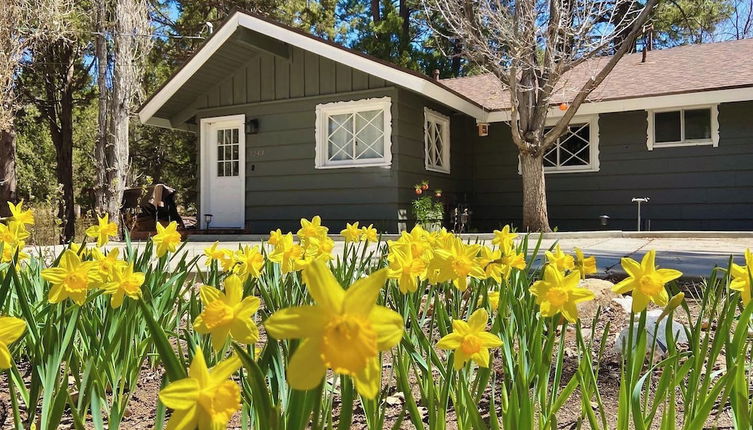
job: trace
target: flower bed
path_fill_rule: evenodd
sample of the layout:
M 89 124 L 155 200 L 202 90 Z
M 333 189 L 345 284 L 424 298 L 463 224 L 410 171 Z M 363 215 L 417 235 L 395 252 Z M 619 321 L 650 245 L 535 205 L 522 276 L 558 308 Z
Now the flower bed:
M 261 429 L 388 427 L 544 429 L 585 426 L 596 429 L 697 428 L 722 423 L 741 429 L 751 429 L 751 275 L 753 256 L 747 251 L 745 264 L 714 271 L 702 290 L 688 301 L 676 285 L 679 271 L 655 266 L 655 252 L 647 252 L 640 262 L 624 258 L 622 264 L 629 277 L 612 288 L 615 294 L 631 293 L 620 356 L 611 352 L 615 309 L 597 306 L 595 312 L 583 312 L 597 295 L 582 280 L 597 269 L 595 260 L 578 250 L 570 256 L 557 247 L 547 250 L 545 267 L 531 267 L 541 245 L 506 228 L 496 232 L 491 246 L 469 243 L 444 230 L 429 233 L 419 226 L 384 244 L 373 227 L 351 223 L 340 233 L 346 241 L 342 254 L 333 255 L 334 243 L 319 217 L 303 221 L 296 234 L 274 230 L 264 245 L 225 250 L 216 243 L 205 250 L 205 259 L 187 257 L 175 225 L 161 226 L 146 247 L 105 247 L 118 229 L 104 217 L 86 232 L 95 243 L 69 246 L 50 266 L 22 251 L 34 215 L 14 205 L 13 216 L 0 225 L 3 246 L 0 287 L 0 366 L 4 371 L 5 427 L 52 429 L 65 424 L 75 428 L 114 428 L 127 425 L 146 380 L 153 379 L 149 426 L 184 429 L 238 426 Z M 682 336 L 675 328 L 675 317 L 684 323 Z M 605 385 L 604 371 L 614 376 Z

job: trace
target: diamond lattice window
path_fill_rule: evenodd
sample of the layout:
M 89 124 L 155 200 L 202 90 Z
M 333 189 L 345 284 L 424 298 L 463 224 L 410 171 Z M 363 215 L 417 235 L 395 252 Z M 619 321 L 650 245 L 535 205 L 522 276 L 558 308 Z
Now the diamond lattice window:
M 390 103 L 389 98 L 380 99 L 326 104 L 317 106 L 317 167 L 322 168 L 330 167 L 383 166 L 389 165 L 391 159 L 390 148 Z
M 425 166 L 427 170 L 445 173 L 450 173 L 450 118 L 429 109 L 425 109 L 424 138 L 425 136 Z
M 589 122 L 579 124 L 571 124 L 555 144 L 544 156 L 544 163 L 545 171 L 589 171 L 594 170 L 594 146 L 596 143 L 592 141 L 592 126 Z

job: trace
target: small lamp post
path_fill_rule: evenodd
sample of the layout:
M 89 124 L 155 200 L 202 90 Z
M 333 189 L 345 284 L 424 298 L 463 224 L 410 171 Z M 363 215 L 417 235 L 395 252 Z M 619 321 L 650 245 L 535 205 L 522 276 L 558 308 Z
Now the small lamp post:
M 608 224 L 609 219 L 610 217 L 608 215 L 604 214 L 599 217 L 600 219 L 600 223 L 602 227 L 606 227 Z
M 209 230 L 209 227 L 211 223 L 213 216 L 213 214 L 204 214 L 205 228 L 207 230 Z
M 651 199 L 648 197 L 645 197 L 641 198 L 632 198 L 632 202 L 638 203 L 637 204 L 637 231 L 641 232 L 641 203 L 645 203 L 649 201 Z

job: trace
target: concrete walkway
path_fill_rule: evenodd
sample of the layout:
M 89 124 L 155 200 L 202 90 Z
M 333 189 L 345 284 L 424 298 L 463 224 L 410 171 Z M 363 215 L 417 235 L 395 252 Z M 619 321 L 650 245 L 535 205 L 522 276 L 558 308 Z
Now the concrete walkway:
M 657 264 L 662 267 L 681 270 L 686 278 L 699 278 L 708 277 L 715 266 L 727 268 L 730 256 L 739 264 L 743 264 L 743 254 L 746 248 L 753 248 L 753 234 L 746 232 L 735 233 L 731 232 L 663 232 L 641 233 L 605 232 L 584 232 L 582 233 L 560 233 L 546 234 L 542 240 L 540 253 L 543 258 L 543 251 L 558 243 L 565 252 L 572 253 L 575 247 L 581 248 L 587 256 L 594 255 L 597 259 L 597 265 L 601 275 L 619 275 L 624 273 L 620 264 L 621 257 L 631 257 L 639 261 L 646 252 L 653 249 L 657 252 Z M 184 249 L 192 257 L 196 255 L 203 255 L 204 248 L 211 245 L 211 241 L 219 239 L 223 248 L 238 249 L 239 245 L 259 245 L 267 236 L 257 235 L 232 236 L 231 235 L 209 237 L 191 236 Z M 463 235 L 465 239 L 489 244 L 492 235 L 488 234 Z M 47 247 L 43 249 L 34 249 L 34 254 L 40 251 L 48 258 L 55 253 L 60 252 L 60 247 Z M 335 253 L 342 253 L 343 241 L 336 241 Z M 532 248 L 539 236 L 534 234 L 529 239 Z M 398 236 L 391 235 L 383 237 L 384 241 Z

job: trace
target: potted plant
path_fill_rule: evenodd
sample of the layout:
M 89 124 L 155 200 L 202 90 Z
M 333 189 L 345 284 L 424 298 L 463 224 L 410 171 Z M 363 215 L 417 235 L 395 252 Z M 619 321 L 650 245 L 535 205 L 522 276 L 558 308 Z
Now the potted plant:
M 427 191 L 429 187 L 428 181 L 425 181 L 415 186 L 416 194 L 421 196 L 412 201 L 412 210 L 418 224 L 428 231 L 435 231 L 442 228 L 444 212 L 444 206 L 442 202 L 434 198 L 431 193 L 422 194 L 423 191 Z M 434 196 L 439 199 L 442 194 L 442 190 L 435 190 Z

